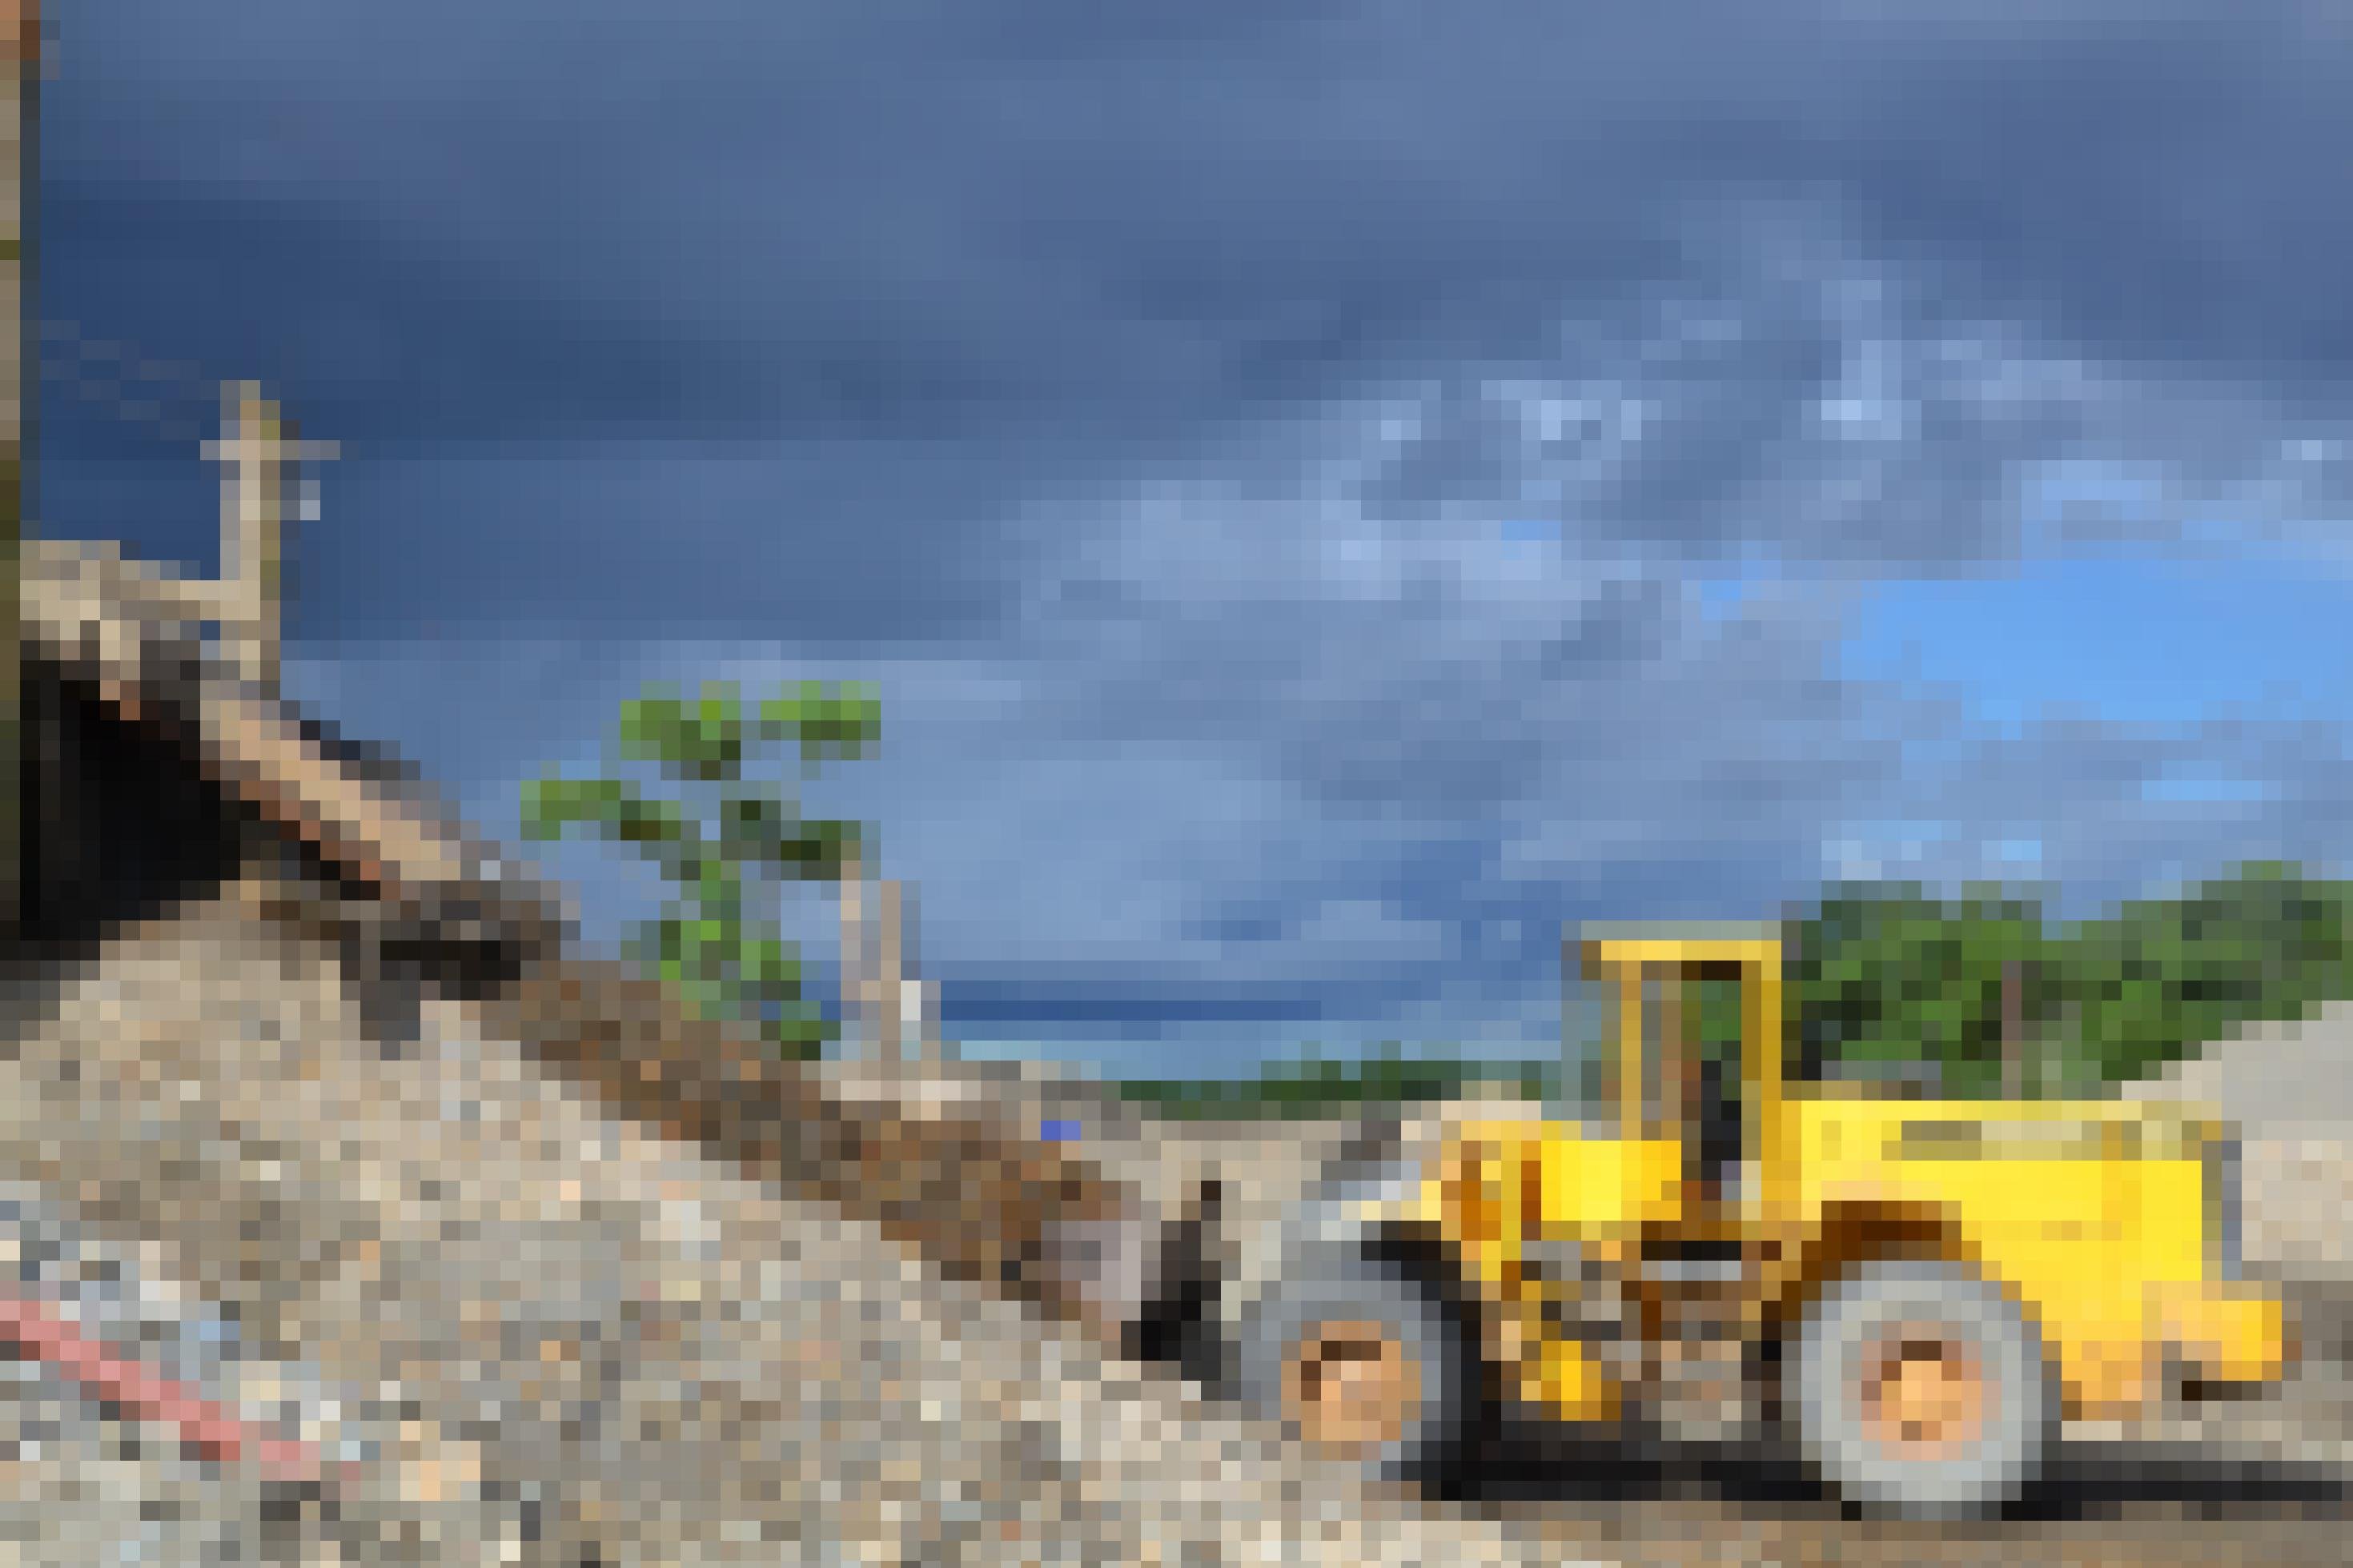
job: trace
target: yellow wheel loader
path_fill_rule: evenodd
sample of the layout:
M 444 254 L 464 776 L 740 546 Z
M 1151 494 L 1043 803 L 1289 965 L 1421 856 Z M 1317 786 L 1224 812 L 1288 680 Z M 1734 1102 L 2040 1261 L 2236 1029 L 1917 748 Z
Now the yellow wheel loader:
M 1586 929 L 1564 946 L 1590 979 L 1615 991 L 1620 1025 L 1600 1109 L 1472 1116 L 1336 1161 L 1257 1255 L 1270 1260 L 1211 1311 L 1217 1378 L 1300 1440 L 1387 1475 L 1442 1459 L 1483 1415 L 1506 1407 L 1598 1432 L 1641 1429 L 1786 1444 L 1836 1496 L 1865 1510 L 1939 1519 L 1999 1510 L 2033 1479 L 2064 1417 L 2122 1418 L 2169 1400 L 2276 1382 L 2293 1357 L 2279 1300 L 2237 1279 L 2237 1176 L 2229 1129 L 2183 1110 L 2126 1103 L 1937 1100 L 1862 1086 L 1784 1082 L 1782 948 L 1769 930 Z M 1686 1027 L 1693 981 L 1737 982 L 1742 1026 L 1714 1074 Z

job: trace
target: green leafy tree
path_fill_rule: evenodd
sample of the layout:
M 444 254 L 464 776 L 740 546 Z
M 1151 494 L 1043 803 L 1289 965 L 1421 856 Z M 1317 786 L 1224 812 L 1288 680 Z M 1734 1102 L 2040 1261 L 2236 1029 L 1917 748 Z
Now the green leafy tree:
M 2105 917 L 2047 931 L 2037 902 L 1970 895 L 1957 900 L 1936 900 L 1907 886 L 1837 889 L 1789 925 L 1788 1029 L 1801 1062 L 1818 1070 L 1833 1064 L 1934 1063 L 1951 1093 L 1989 1093 L 2000 1084 L 2004 970 L 2019 962 L 2028 1092 L 2077 1094 L 2144 1076 L 2252 1022 L 2298 1018 L 2319 1002 L 2353 995 L 2353 884 L 2309 878 L 2294 866 L 2255 861 L 2175 897 L 2132 901 Z
M 880 735 L 880 702 L 866 689 L 805 682 L 750 705 L 730 682 L 710 682 L 691 700 L 660 686 L 621 706 L 615 768 L 605 775 L 579 779 L 547 774 L 523 786 L 522 816 L 526 837 L 549 841 L 575 829 L 628 845 L 658 868 L 673 891 L 661 915 L 633 932 L 628 955 L 707 1016 L 749 1026 L 789 1055 L 818 1056 L 834 1031 L 804 995 L 800 958 L 772 913 L 786 885 L 838 881 L 871 854 L 865 831 L 855 822 L 806 819 L 785 789 L 747 782 L 745 769 L 774 751 L 794 753 L 806 778 L 826 761 L 866 755 Z M 624 773 L 631 768 L 659 783 L 661 793 L 650 793 Z
M 2067 984 L 2084 1049 L 2104 1079 L 2116 1080 L 2146 1077 L 2202 1043 L 2253 1022 L 2296 1018 L 2319 1002 L 2348 994 L 2348 912 L 2353 912 L 2353 890 L 2344 883 L 2310 879 L 2295 867 L 2254 861 L 2196 888 L 2181 898 L 2136 902 L 2107 921 L 2085 923 L 2070 942 Z
M 1841 1065 L 1869 1073 L 1908 1064 L 1929 1064 L 1947 1093 L 1989 1095 L 2001 1087 L 2004 1058 L 2004 992 L 2014 963 L 2021 991 L 2021 1048 L 2031 1059 L 2048 1054 L 2047 1024 L 2056 1015 L 2067 971 L 2043 923 L 2039 901 L 1973 891 L 1956 900 L 1932 899 L 1912 885 L 1836 889 L 1792 925 L 1787 1005 L 1798 1059 L 1807 1076 Z M 2053 1076 L 2033 1061 L 2036 1081 Z

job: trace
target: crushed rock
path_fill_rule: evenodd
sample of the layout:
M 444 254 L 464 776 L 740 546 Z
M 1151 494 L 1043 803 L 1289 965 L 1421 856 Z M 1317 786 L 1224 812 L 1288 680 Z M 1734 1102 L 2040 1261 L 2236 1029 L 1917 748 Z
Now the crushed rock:
M 362 1028 L 330 954 L 220 906 L 132 933 L 103 966 L 71 978 L 0 1074 L 0 1179 L 33 1183 L 239 1331 L 244 1354 L 289 1367 L 318 1439 L 365 1454 L 335 1511 L 309 1502 L 300 1548 L 255 1540 L 246 1561 L 673 1563 L 1527 1563 L 1557 1562 L 1557 1548 L 1513 1526 L 1366 1492 L 1352 1474 L 1316 1464 L 1156 1374 L 1109 1360 L 1072 1328 L 928 1266 L 868 1220 L 791 1196 L 601 1112 L 458 1004 L 428 1004 L 419 1041 L 387 1054 Z M 208 1561 L 253 1506 L 245 1492 L 182 1509 L 153 1560 Z M 174 1483 L 143 1451 L 103 1484 L 160 1497 Z M 61 1533 L 31 1560 L 82 1561 Z

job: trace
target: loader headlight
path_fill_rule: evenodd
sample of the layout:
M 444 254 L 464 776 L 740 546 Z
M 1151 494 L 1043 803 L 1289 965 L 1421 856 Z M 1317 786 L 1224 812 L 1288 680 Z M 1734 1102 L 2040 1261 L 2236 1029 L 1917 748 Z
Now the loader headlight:
M 1420 1194 L 1423 1177 L 1419 1168 L 1396 1170 L 1379 1176 L 1340 1184 L 1328 1190 L 1327 1201 L 1336 1209 L 1353 1216 L 1364 1217 L 1387 1214 L 1408 1205 Z
M 1362 1234 L 1365 1228 L 1409 1205 L 1419 1194 L 1424 1172 L 1419 1164 L 1408 1161 L 1395 1161 L 1329 1173 L 1315 1184 L 1295 1215 L 1284 1225 L 1295 1239 L 1323 1244 L 1345 1243 Z

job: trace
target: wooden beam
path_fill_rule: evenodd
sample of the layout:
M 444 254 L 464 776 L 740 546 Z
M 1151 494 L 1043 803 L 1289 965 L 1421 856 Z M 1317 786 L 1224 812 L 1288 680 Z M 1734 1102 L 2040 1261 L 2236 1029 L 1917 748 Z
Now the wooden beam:
M 149 640 L 139 634 L 142 610 L 162 622 L 189 618 L 174 595 L 183 589 L 200 595 L 214 585 L 160 583 L 111 549 L 65 542 L 41 542 L 26 552 L 27 582 L 19 613 L 26 632 L 67 674 L 88 682 L 123 721 L 155 724 L 190 738 L 195 765 L 290 835 L 312 846 L 345 877 L 368 888 L 389 911 L 494 927 L 501 940 L 528 952 L 552 948 L 562 941 L 566 921 L 558 895 L 470 832 L 423 784 L 358 776 L 300 725 L 299 717 L 273 694 L 204 678 L 194 666 L 195 638 Z

